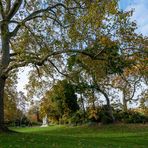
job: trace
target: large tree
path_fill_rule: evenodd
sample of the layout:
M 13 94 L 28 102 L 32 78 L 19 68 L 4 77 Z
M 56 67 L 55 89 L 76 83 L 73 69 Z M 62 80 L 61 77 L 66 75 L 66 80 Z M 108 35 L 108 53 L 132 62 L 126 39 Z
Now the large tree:
M 4 94 L 5 84 L 9 74 L 20 67 L 22 67 L 30 65 L 37 69 L 37 71 L 40 75 L 42 72 L 42 67 L 46 65 L 50 71 L 50 67 L 54 67 L 58 72 L 57 66 L 62 66 L 59 64 L 60 58 L 64 56 L 62 53 L 67 52 L 80 52 L 91 58 L 97 59 L 103 59 L 104 54 L 100 55 L 107 48 L 101 48 L 114 42 L 117 42 L 122 45 L 119 47 L 125 46 L 129 48 L 123 52 L 128 53 L 129 49 L 133 46 L 134 42 L 130 42 L 137 36 L 132 32 L 136 27 L 134 23 L 133 24 L 127 19 L 131 14 L 118 11 L 117 4 L 119 0 L 112 0 L 108 1 L 104 0 L 57 0 L 42 0 L 0 0 L 0 15 L 1 19 L 0 24 L 1 47 L 0 56 L 0 129 L 2 130 L 6 129 L 4 125 Z M 99 43 L 97 46 L 93 46 L 96 50 L 84 50 L 94 44 L 94 41 Z M 100 41 L 105 46 L 99 46 Z M 122 54 L 122 47 L 120 51 Z
M 38 0 L 0 0 L 0 32 L 1 40 L 0 63 L 0 129 L 5 131 L 4 120 L 4 94 L 5 84 L 10 72 L 19 67 L 27 66 L 28 65 L 32 65 L 37 68 L 42 65 L 47 61 L 51 65 L 49 66 L 54 66 L 54 62 L 52 62 L 59 54 L 63 53 L 63 49 L 72 49 L 78 49 L 78 44 L 74 43 L 78 40 L 81 40 L 81 43 L 87 35 L 86 31 L 89 26 L 83 24 L 92 24 L 93 29 L 100 26 L 102 21 L 106 15 L 106 13 L 115 13 L 117 1 L 113 0 L 109 2 L 101 0 L 102 1 L 69 0 L 58 0 L 50 1 L 46 0 L 42 1 Z M 85 28 L 83 32 L 78 32 L 75 24 L 79 24 L 80 26 Z M 77 36 L 77 40 L 72 40 L 70 36 Z

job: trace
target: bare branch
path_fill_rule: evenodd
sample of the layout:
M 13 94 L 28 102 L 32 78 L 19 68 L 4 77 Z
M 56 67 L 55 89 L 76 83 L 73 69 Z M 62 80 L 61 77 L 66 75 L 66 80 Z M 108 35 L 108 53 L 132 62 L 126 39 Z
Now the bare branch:
M 14 32 L 10 32 L 10 37 L 16 36 L 16 35 L 18 32 L 21 26 L 21 24 L 18 24 L 14 30 L 12 31 Z
M 49 12 L 47 11 L 52 11 L 53 13 L 52 9 L 53 9 L 60 6 L 65 8 L 66 10 L 67 8 L 64 4 L 60 3 L 58 3 L 52 6 L 47 7 L 46 9 L 42 9 L 35 11 L 29 15 L 29 16 L 24 19 L 24 22 L 30 21 L 31 20 L 36 16 L 42 13 Z
M 102 49 L 93 57 L 95 58 L 99 55 L 101 54 L 104 49 Z
M 132 94 L 129 99 L 126 100 L 128 101 L 132 100 L 135 94 L 136 90 L 137 83 L 141 80 L 142 76 L 140 76 L 134 83 L 134 84 L 133 88 L 134 86 Z
M 11 32 L 11 37 L 16 35 L 21 26 L 27 22 L 32 20 L 36 18 L 40 18 L 44 16 L 43 15 L 42 13 L 51 12 L 53 14 L 55 14 L 54 10 L 52 10 L 58 7 L 62 7 L 68 11 L 71 9 L 77 8 L 79 7 L 69 8 L 65 6 L 65 5 L 61 3 L 58 3 L 52 6 L 50 6 L 45 9 L 43 9 L 37 10 L 33 12 L 23 20 L 21 21 L 23 22 L 18 23 L 18 24 L 14 30 L 15 31 Z M 22 0 L 20 0 L 20 2 L 18 3 L 19 0 L 16 0 L 16 3 L 12 9 L 16 8 L 15 9 L 17 10 L 14 12 L 11 10 L 11 12 L 9 13 L 13 13 L 15 13 L 10 15 L 10 14 L 9 14 L 7 19 L 11 19 L 15 14 L 18 10 L 21 4 L 22 4 Z M 50 16 L 50 18 L 48 15 L 48 19 L 49 18 L 51 19 L 59 25 L 65 28 L 61 22 L 56 18 Z
M 39 78 L 41 78 L 41 74 L 39 69 L 37 65 L 35 63 L 35 67 L 37 71 Z
M 41 58 L 37 57 L 39 58 L 33 56 L 27 61 L 26 61 L 22 59 L 22 61 L 15 63 L 9 66 L 5 71 L 6 73 L 10 73 L 8 72 L 10 71 L 17 68 L 26 66 L 30 64 L 35 64 L 39 66 L 41 66 L 46 62 L 44 61 L 48 61 L 49 59 L 49 57 L 53 57 L 60 54 L 65 53 L 76 53 L 83 54 L 87 56 L 88 56 L 93 59 L 94 57 L 90 54 L 86 52 L 82 51 L 74 50 L 60 50 L 62 51 L 58 51 L 50 53 Z M 105 60 L 101 58 L 100 60 Z M 16 53 L 12 54 L 12 55 L 16 55 L 14 54 Z M 99 60 L 98 58 L 97 60 Z
M 54 63 L 50 60 L 48 60 L 53 67 L 57 70 L 57 72 L 66 77 L 68 77 L 68 75 L 63 73 L 63 72 L 60 71 Z
M 11 17 L 12 19 L 15 14 L 16 14 L 20 7 L 23 1 L 24 0 L 16 0 L 13 5 L 13 6 L 8 13 L 7 18 L 6 16 L 7 20 L 11 20 Z

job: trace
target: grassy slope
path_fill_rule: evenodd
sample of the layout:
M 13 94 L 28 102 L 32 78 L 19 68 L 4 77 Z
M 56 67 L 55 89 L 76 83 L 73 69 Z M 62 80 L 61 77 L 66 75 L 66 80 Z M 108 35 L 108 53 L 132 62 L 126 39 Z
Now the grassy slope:
M 51 126 L 47 128 L 19 128 L 14 130 L 19 132 L 20 133 L 6 134 L 0 134 L 0 148 L 10 148 L 8 147 L 17 148 L 147 148 L 148 146 L 148 125 L 107 125 L 109 126 L 87 127 L 73 127 L 55 126 Z

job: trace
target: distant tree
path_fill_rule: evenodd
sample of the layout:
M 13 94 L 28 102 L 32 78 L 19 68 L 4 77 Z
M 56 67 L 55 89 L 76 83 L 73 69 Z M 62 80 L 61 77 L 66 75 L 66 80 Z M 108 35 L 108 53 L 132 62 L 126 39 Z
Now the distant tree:
M 142 92 L 140 96 L 139 95 L 140 104 L 140 108 L 145 115 L 148 116 L 148 90 L 144 90 L 146 91 Z
M 28 119 L 33 122 L 40 122 L 41 120 L 39 108 L 40 106 L 40 102 L 38 101 L 34 101 L 31 105 L 31 106 L 28 111 L 27 114 Z
M 4 120 L 6 123 L 13 122 L 17 119 L 18 105 L 17 107 L 18 103 L 17 105 L 18 96 L 16 88 L 17 81 L 17 77 L 16 73 L 12 73 L 14 74 L 11 74 L 9 78 L 8 78 L 6 82 L 5 90 L 4 99 L 5 97 L 4 104 Z
M 132 71 L 135 73 L 131 73 L 129 69 L 126 69 L 122 75 L 115 76 L 112 81 L 112 82 L 111 86 L 116 89 L 117 89 L 122 93 L 121 97 L 122 105 L 122 109 L 125 111 L 129 110 L 128 109 L 128 103 L 133 102 L 137 102 L 138 100 L 138 98 L 135 98 L 135 95 L 138 89 L 139 90 L 142 86 L 142 77 L 139 75 L 134 72 L 136 71 Z
M 54 85 L 52 89 L 47 92 L 45 96 L 42 100 L 41 107 L 42 111 L 43 109 L 47 111 L 45 111 L 51 119 L 57 119 L 58 121 L 63 120 L 68 121 L 68 117 L 69 119 L 79 108 L 77 101 L 77 97 L 75 93 L 74 87 L 66 80 L 61 80 L 63 81 L 58 81 L 57 84 Z

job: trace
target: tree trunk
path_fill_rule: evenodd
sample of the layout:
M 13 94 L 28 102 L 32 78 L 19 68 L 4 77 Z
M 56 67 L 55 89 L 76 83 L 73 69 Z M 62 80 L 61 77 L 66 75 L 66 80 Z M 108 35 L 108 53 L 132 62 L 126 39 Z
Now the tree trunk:
M 4 119 L 4 93 L 5 79 L 1 77 L 0 78 L 0 131 L 1 131 L 5 130 Z
M 110 103 L 110 100 L 108 96 L 104 91 L 100 89 L 98 85 L 97 86 L 97 90 L 101 92 L 104 96 L 106 100 L 108 109 L 108 112 L 111 118 L 112 118 L 112 122 L 116 121 L 115 120 L 112 110 Z
M 5 127 L 4 120 L 4 90 L 7 77 L 7 73 L 5 71 L 9 65 L 10 61 L 10 55 L 9 40 L 9 32 L 8 25 L 6 21 L 3 21 L 1 25 L 1 39 L 2 49 L 0 59 L 0 131 L 7 131 L 9 130 Z
M 81 100 L 83 113 L 84 117 L 83 115 L 85 121 L 86 118 L 86 113 L 85 109 L 84 100 L 82 94 L 81 95 Z
M 92 91 L 92 103 L 93 107 L 92 105 L 93 109 L 96 109 L 95 102 L 95 94 L 93 89 Z
M 37 122 L 38 122 L 42 121 L 40 120 L 39 111 L 36 112 Z
M 127 105 L 127 101 L 125 96 L 126 96 L 125 92 L 123 90 L 123 99 L 122 97 L 123 105 L 123 111 L 126 112 L 128 110 Z
M 125 98 L 123 100 L 123 111 L 126 112 L 127 112 L 128 108 L 127 107 L 127 102 Z
M 113 123 L 115 120 L 112 109 L 110 104 L 110 100 L 107 94 L 103 91 L 102 92 L 102 93 L 106 99 L 108 110 L 109 114 L 112 119 Z

